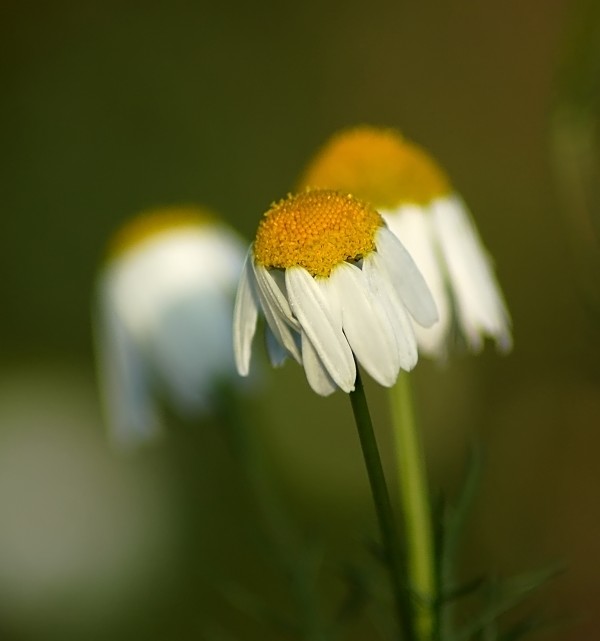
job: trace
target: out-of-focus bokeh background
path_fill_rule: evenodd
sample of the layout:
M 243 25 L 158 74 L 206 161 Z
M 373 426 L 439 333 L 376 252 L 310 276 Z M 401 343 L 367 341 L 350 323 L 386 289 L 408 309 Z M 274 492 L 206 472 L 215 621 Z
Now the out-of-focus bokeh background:
M 250 239 L 264 209 L 289 191 L 310 154 L 338 127 L 362 123 L 395 126 L 437 156 L 468 203 L 495 263 L 514 321 L 515 349 L 503 358 L 489 344 L 481 356 L 457 355 L 443 368 L 422 361 L 414 376 L 433 489 L 451 498 L 459 486 L 470 441 L 483 444 L 485 469 L 463 552 L 465 578 L 487 571 L 503 576 L 562 559 L 568 570 L 536 595 L 530 607 L 561 622 L 551 637 L 565 641 L 600 636 L 600 464 L 600 281 L 597 119 L 600 69 L 600 15 L 593 1 L 416 3 L 343 1 L 290 3 L 96 2 L 3 2 L 0 35 L 2 165 L 0 231 L 0 635 L 5 641 L 63 639 L 267 639 L 269 629 L 223 596 L 226 592 L 251 609 L 246 593 L 257 593 L 272 603 L 286 602 L 282 580 L 257 549 L 256 514 L 216 421 L 186 424 L 174 418 L 165 442 L 124 458 L 110 450 L 103 430 L 95 378 L 90 319 L 94 280 L 108 236 L 129 216 L 149 206 L 193 202 L 209 205 Z M 321 399 L 310 392 L 300 369 L 291 363 L 274 373 L 267 369 L 257 405 L 256 435 L 265 448 L 277 485 L 302 533 L 323 550 L 324 575 L 335 576 L 341 560 L 361 553 L 366 536 L 375 534 L 367 484 L 346 396 Z M 387 409 L 382 391 L 368 386 L 383 448 L 388 455 Z M 326 610 L 340 594 L 333 578 L 324 581 Z M 370 638 L 369 621 L 361 621 L 353 638 Z

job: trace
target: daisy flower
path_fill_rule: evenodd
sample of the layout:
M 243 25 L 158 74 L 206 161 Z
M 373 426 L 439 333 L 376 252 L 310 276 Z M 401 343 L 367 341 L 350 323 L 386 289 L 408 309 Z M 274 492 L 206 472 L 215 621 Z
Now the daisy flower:
M 267 325 L 267 345 L 272 363 L 279 366 L 288 354 L 304 367 L 308 382 L 314 391 L 325 397 L 339 388 L 346 392 L 354 391 L 356 375 L 355 358 L 376 381 L 385 386 L 393 386 L 400 369 L 411 370 L 417 362 L 417 348 L 411 321 L 429 327 L 438 318 L 434 302 L 422 276 L 406 249 L 388 229 L 381 215 L 368 204 L 348 194 L 329 190 L 315 190 L 291 196 L 273 205 L 262 219 L 242 273 L 235 303 L 233 332 L 236 363 L 240 374 L 248 375 L 253 340 L 259 311 L 263 312 Z
M 404 244 L 425 277 L 436 302 L 440 321 L 428 329 L 414 325 L 420 351 L 430 356 L 444 358 L 454 317 L 469 348 L 477 352 L 482 346 L 484 337 L 492 337 L 500 350 L 509 350 L 512 345 L 510 317 L 492 267 L 492 262 L 481 241 L 466 205 L 454 189 L 444 171 L 423 149 L 404 138 L 395 130 L 363 126 L 340 132 L 328 141 L 308 166 L 300 182 L 300 188 L 327 188 L 343 190 L 369 202 L 381 213 L 389 228 Z
M 162 394 L 182 416 L 198 415 L 211 409 L 212 396 L 219 382 L 240 380 L 235 370 L 231 342 L 231 320 L 234 295 L 246 251 L 243 243 L 233 231 L 204 210 L 191 207 L 180 207 L 149 211 L 133 219 L 117 232 L 111 242 L 98 278 L 95 305 L 95 325 L 100 384 L 111 434 L 119 445 L 133 445 L 158 434 L 161 424 L 157 397 Z

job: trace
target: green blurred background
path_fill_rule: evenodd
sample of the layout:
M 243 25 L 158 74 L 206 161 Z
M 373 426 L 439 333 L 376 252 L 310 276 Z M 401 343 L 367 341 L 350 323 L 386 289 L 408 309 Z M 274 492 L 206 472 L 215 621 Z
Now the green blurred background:
M 98 406 L 90 326 L 90 301 L 105 242 L 117 225 L 147 206 L 186 202 L 208 204 L 250 239 L 262 211 L 289 191 L 307 159 L 328 136 L 341 126 L 368 123 L 397 127 L 439 159 L 470 206 L 493 258 L 514 320 L 515 351 L 503 358 L 489 345 L 480 356 L 457 355 L 444 369 L 422 361 L 414 376 L 433 489 L 452 498 L 461 482 L 469 442 L 483 443 L 486 465 L 464 549 L 465 577 L 487 571 L 504 576 L 561 558 L 569 569 L 533 599 L 536 610 L 564 620 L 553 639 L 591 639 L 600 637 L 600 467 L 597 460 L 600 442 L 600 283 L 597 140 L 600 21 L 594 1 L 405 3 L 379 0 L 288 3 L 98 2 L 5 2 L 0 10 L 1 122 L 0 281 L 2 288 L 0 386 L 0 635 L 4 639 L 266 639 L 269 630 L 222 598 L 223 582 L 259 593 L 276 605 L 282 599 L 281 579 L 256 551 L 256 515 L 216 421 L 186 426 L 175 419 L 163 444 L 123 458 L 108 449 Z M 302 532 L 323 545 L 326 573 L 334 575 L 338 559 L 361 554 L 366 533 L 375 533 L 366 480 L 346 396 L 318 399 L 307 387 L 301 369 L 292 364 L 265 377 L 256 432 L 266 448 L 276 482 Z M 369 390 L 385 456 L 389 455 L 385 397 L 371 384 Z M 372 638 L 368 621 L 361 621 L 353 638 Z M 333 579 L 322 588 L 332 603 L 340 590 Z

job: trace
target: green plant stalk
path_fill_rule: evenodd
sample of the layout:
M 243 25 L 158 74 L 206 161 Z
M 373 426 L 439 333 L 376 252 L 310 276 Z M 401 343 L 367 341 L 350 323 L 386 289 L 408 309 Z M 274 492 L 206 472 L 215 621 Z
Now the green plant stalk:
M 388 490 L 379 453 L 366 398 L 358 367 L 355 385 L 355 390 L 349 394 L 360 441 L 363 455 L 367 471 L 381 535 L 385 557 L 390 575 L 391 585 L 400 628 L 406 641 L 414 641 L 413 625 L 410 608 L 410 596 L 406 588 L 403 552 L 400 545 Z
M 436 610 L 437 592 L 433 533 L 426 471 L 420 438 L 415 421 L 410 381 L 408 374 L 401 373 L 395 386 L 390 390 L 391 408 L 395 444 L 400 498 L 403 512 L 406 544 L 408 581 L 411 592 L 414 596 L 412 600 L 412 613 L 417 641 L 431 641 L 436 633 Z

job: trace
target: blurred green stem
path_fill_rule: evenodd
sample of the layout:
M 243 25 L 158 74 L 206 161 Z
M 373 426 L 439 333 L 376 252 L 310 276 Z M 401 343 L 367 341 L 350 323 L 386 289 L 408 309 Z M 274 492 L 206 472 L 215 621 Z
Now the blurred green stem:
M 382 538 L 384 552 L 390 574 L 391 583 L 400 627 L 405 641 L 414 641 L 412 619 L 410 615 L 410 598 L 406 588 L 403 555 L 399 540 L 387 486 L 361 378 L 357 367 L 357 374 L 355 384 L 355 390 L 349 395 L 360 440 Z
M 226 425 L 234 455 L 241 465 L 253 498 L 265 524 L 270 543 L 270 548 L 288 579 L 291 592 L 300 621 L 300 637 L 305 641 L 326 641 L 329 637 L 322 620 L 319 604 L 319 595 L 315 585 L 316 575 L 314 550 L 310 549 L 300 541 L 291 523 L 285 507 L 281 502 L 272 482 L 260 443 L 260 435 L 257 434 L 247 408 L 242 406 L 238 394 L 230 388 L 222 387 L 220 391 L 220 415 Z
M 417 597 L 412 600 L 414 623 L 417 641 L 430 641 L 436 632 L 435 607 L 437 597 L 434 546 L 426 469 L 420 439 L 415 420 L 409 375 L 402 372 L 395 386 L 390 392 L 392 418 L 396 450 L 400 498 L 403 511 L 406 543 L 408 580 L 411 592 Z

